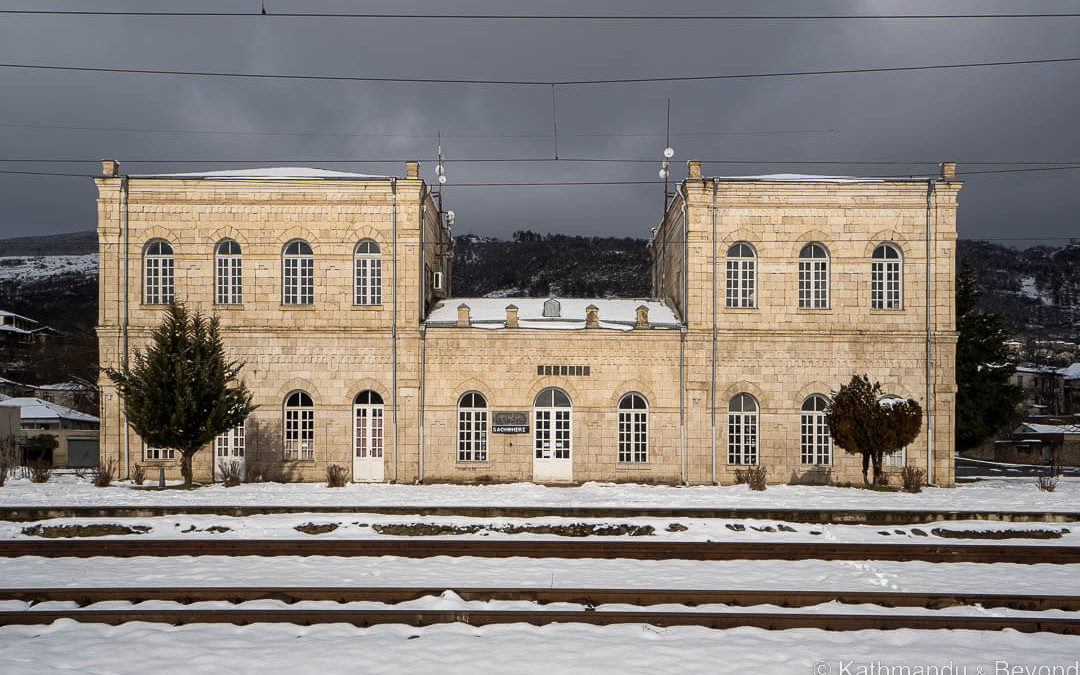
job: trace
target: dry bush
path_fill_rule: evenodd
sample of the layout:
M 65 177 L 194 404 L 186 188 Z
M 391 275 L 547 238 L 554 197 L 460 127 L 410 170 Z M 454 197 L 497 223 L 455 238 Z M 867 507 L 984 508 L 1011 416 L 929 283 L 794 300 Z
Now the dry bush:
M 1036 482 L 1039 490 L 1046 492 L 1054 492 L 1059 481 L 1059 477 L 1052 475 L 1043 475 L 1037 477 Z
M 52 464 L 46 460 L 35 460 L 27 463 L 26 467 L 33 483 L 44 483 L 48 481 L 51 475 Z
M 100 465 L 92 470 L 92 478 L 93 484 L 97 487 L 108 487 L 112 483 L 117 471 L 117 463 L 110 458 L 104 465 Z
M 238 461 L 219 462 L 218 467 L 224 487 L 233 487 L 241 484 L 243 477 L 243 465 Z
M 925 470 L 911 466 L 906 466 L 901 470 L 901 475 L 904 491 L 912 493 L 919 493 L 924 482 L 925 474 Z
M 332 464 L 327 467 L 327 479 L 328 487 L 344 487 L 347 481 L 348 475 L 345 468 L 336 464 Z
M 146 477 L 145 468 L 136 462 L 131 473 L 131 478 L 135 485 L 143 485 Z
M 764 491 L 766 488 L 767 466 L 763 465 L 758 465 L 735 471 L 736 481 L 739 484 L 748 484 L 751 490 L 760 491 Z
M 889 487 L 891 480 L 891 475 L 883 470 L 881 473 L 874 477 L 873 485 L 877 487 Z

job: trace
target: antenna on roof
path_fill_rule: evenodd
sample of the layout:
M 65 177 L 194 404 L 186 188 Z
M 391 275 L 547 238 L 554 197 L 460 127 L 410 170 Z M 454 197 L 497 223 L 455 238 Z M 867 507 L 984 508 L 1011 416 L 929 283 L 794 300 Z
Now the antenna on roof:
M 666 212 L 669 200 L 673 195 L 669 194 L 669 179 L 670 175 L 669 160 L 674 157 L 675 152 L 670 143 L 670 99 L 667 99 L 667 108 L 665 146 L 663 153 L 663 158 L 659 172 L 659 177 L 664 180 L 664 201 L 662 217 L 666 216 Z

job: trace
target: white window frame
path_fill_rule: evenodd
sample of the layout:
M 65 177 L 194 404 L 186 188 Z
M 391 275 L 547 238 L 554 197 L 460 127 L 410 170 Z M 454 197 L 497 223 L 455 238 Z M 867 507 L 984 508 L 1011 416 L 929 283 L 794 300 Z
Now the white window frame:
M 382 396 L 372 390 L 366 390 L 359 393 L 354 399 L 354 413 L 353 417 L 354 437 L 353 458 L 369 459 L 378 459 L 384 457 L 385 433 L 385 411 Z
M 245 455 L 245 425 L 241 424 L 216 436 L 214 441 L 215 451 L 215 462 L 239 460 L 243 460 Z
M 735 465 L 752 466 L 759 464 L 759 414 L 760 408 L 756 399 L 748 393 L 739 393 L 729 401 L 728 424 L 728 464 Z
M 215 246 L 215 304 L 222 305 L 240 305 L 243 301 L 243 281 L 241 248 L 238 243 L 231 239 L 224 239 Z
M 899 468 L 906 466 L 906 447 L 905 447 L 895 451 L 883 453 L 882 467 Z
M 174 278 L 174 252 L 170 243 L 162 239 L 154 239 L 145 244 L 143 257 L 144 303 L 150 305 L 160 305 L 169 304 L 174 298 L 175 291 Z
M 144 447 L 143 456 L 145 461 L 171 461 L 175 459 L 175 449 L 171 448 L 159 448 L 153 447 L 144 442 Z
M 871 308 L 877 310 L 903 310 L 903 291 L 902 254 L 898 246 L 890 242 L 884 242 L 875 248 L 872 255 L 871 294 Z
M 573 433 L 572 402 L 566 392 L 556 387 L 548 387 L 539 393 L 534 400 L 534 459 L 571 459 Z M 561 405 L 555 400 L 559 395 L 566 400 L 566 405 Z M 550 394 L 550 402 L 540 401 L 545 394 Z
M 288 461 L 314 461 L 314 429 L 314 404 L 310 394 L 301 390 L 291 392 L 285 397 L 283 408 L 283 460 Z
M 486 461 L 488 457 L 488 411 L 486 399 L 483 395 L 477 392 L 467 392 L 458 400 L 458 448 L 457 459 L 462 462 L 479 461 Z
M 822 394 L 812 394 L 805 399 L 802 405 L 800 416 L 800 460 L 803 465 L 832 465 L 832 453 L 831 438 L 825 415 L 825 410 L 828 404 L 828 399 Z
M 649 416 L 648 403 L 644 396 L 636 392 L 631 392 L 624 395 L 620 400 L 618 406 L 618 451 L 617 462 L 622 463 L 648 463 L 648 434 Z
M 756 253 L 750 244 L 743 242 L 737 242 L 728 249 L 725 266 L 726 273 L 725 282 L 725 306 L 729 308 L 756 308 Z
M 354 304 L 366 306 L 382 305 L 382 264 L 380 248 L 376 242 L 368 238 L 358 243 L 354 250 Z
M 313 252 L 309 244 L 303 240 L 292 240 L 284 247 L 282 257 L 282 305 L 313 305 L 313 285 L 314 259 Z
M 828 250 L 823 244 L 812 242 L 803 246 L 799 253 L 798 268 L 798 308 L 803 309 L 829 309 L 830 295 L 829 281 L 830 269 L 830 259 Z

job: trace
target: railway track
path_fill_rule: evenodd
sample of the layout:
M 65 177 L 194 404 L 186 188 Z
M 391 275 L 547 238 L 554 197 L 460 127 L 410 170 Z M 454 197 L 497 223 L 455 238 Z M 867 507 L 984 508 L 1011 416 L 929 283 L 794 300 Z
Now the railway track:
M 814 524 L 912 525 L 943 521 L 1054 522 L 1080 522 L 1080 512 L 1026 511 L 908 510 L 748 508 L 675 507 L 643 507 L 491 506 L 417 505 L 361 505 L 357 506 L 309 505 L 244 506 L 236 505 L 150 505 L 145 506 L 52 506 L 0 507 L 0 520 L 20 522 L 45 520 L 55 518 L 125 518 L 182 515 L 214 515 L 240 517 L 255 515 L 304 513 L 457 516 L 484 518 L 524 518 L 547 517 L 586 518 L 629 518 L 638 517 L 661 518 L 757 519 Z
M 690 606 L 717 604 L 736 606 L 774 605 L 782 607 L 803 607 L 832 602 L 844 604 L 870 604 L 885 607 L 919 607 L 931 609 L 959 606 L 976 606 L 1032 611 L 1060 610 L 1080 612 L 1080 596 L 965 593 L 930 593 L 851 591 L 672 589 L 601 589 L 597 588 L 471 587 L 111 587 L 86 588 L 64 587 L 60 588 L 0 588 L 0 600 L 17 600 L 35 604 L 46 602 L 74 602 L 81 606 L 110 601 L 169 601 L 184 604 L 212 601 L 237 603 L 261 600 L 275 600 L 287 603 L 308 601 L 400 603 L 450 592 L 467 601 L 527 601 L 539 604 L 572 603 L 593 607 L 608 604 L 650 605 L 675 604 Z
M 367 540 L 321 539 L 292 540 L 194 539 L 183 540 L 144 539 L 46 540 L 25 539 L 0 541 L 0 557 L 37 556 L 43 557 L 222 556 L 394 556 L 416 558 L 444 556 L 556 558 L 735 560 L 866 560 L 1037 564 L 1080 564 L 1080 547 L 1067 546 L 919 544 L 700 542 L 617 540 L 611 541 L 432 539 L 384 538 Z

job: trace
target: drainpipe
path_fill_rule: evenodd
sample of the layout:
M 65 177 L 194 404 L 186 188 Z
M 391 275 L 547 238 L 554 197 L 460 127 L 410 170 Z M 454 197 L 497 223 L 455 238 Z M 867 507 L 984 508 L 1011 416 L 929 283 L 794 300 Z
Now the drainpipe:
M 393 285 L 392 294 L 392 392 L 393 399 L 392 418 L 394 432 L 393 441 L 393 478 L 392 482 L 396 483 L 398 478 L 398 402 L 399 396 L 398 387 L 397 300 L 398 279 L 397 272 L 397 247 L 398 243 L 397 222 L 397 193 L 396 178 L 391 178 L 390 182 L 392 197 L 392 233 L 393 247 L 392 270 Z
M 126 369 L 128 365 L 128 355 L 129 343 L 128 336 L 129 314 L 129 237 L 128 204 L 129 185 L 127 175 L 122 175 L 121 180 L 121 223 L 123 231 L 123 288 L 122 349 L 122 368 Z M 122 449 L 122 463 L 125 479 L 129 479 L 129 430 L 128 421 L 124 405 L 121 401 Z
M 680 327 L 680 402 L 680 446 L 681 468 L 681 483 L 687 486 L 686 451 L 686 425 L 685 402 L 685 342 L 687 330 L 685 324 Z
M 425 381 L 426 359 L 426 325 L 422 323 L 419 328 L 421 347 L 420 370 L 419 413 L 419 465 L 417 483 L 422 485 L 424 477 L 424 422 L 425 400 Z
M 712 313 L 712 359 L 710 400 L 711 434 L 711 474 L 713 484 L 717 485 L 716 410 L 715 400 L 716 392 L 717 353 L 718 279 L 717 207 L 718 179 L 713 179 L 712 232 L 712 242 L 713 246 L 712 259 L 713 302 Z
M 925 353 L 925 379 L 926 421 L 927 485 L 933 484 L 932 468 L 933 452 L 933 408 L 931 374 L 932 347 L 931 324 L 931 290 L 932 286 L 931 273 L 931 217 L 932 199 L 935 187 L 935 180 L 931 177 L 927 180 L 926 203 L 925 248 L 926 257 L 925 268 L 926 279 L 925 284 L 925 328 L 926 332 Z

